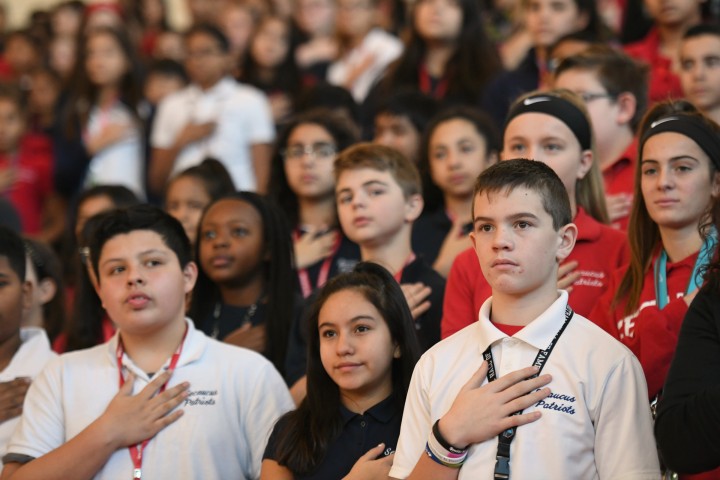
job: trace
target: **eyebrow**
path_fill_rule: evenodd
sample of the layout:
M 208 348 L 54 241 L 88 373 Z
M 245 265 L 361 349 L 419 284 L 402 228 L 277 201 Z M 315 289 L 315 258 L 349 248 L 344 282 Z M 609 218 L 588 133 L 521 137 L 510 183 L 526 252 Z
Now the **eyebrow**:
M 384 182 L 380 180 L 370 180 L 366 182 L 365 182 L 360 186 L 364 188 L 376 184 L 383 186 L 388 186 L 388 183 Z M 352 190 L 351 188 L 347 187 L 341 189 L 336 192 L 336 195 L 346 192 L 351 192 Z
M 522 212 L 514 214 L 507 217 L 502 218 L 501 220 L 508 220 L 513 221 L 528 218 L 536 220 L 540 220 L 537 216 L 529 212 Z M 482 222 L 491 222 L 496 221 L 496 219 L 488 217 L 477 216 L 473 219 L 473 223 Z
M 672 157 L 669 159 L 669 163 L 674 163 L 678 161 L 685 160 L 691 160 L 699 163 L 699 159 L 695 157 L 689 155 L 683 154 L 685 155 L 680 155 Z M 659 163 L 659 161 L 654 159 L 647 159 L 641 161 L 641 164 L 650 163 Z
M 168 254 L 166 251 L 158 249 L 149 249 L 141 252 L 136 255 L 138 257 L 156 254 L 160 254 L 164 256 Z M 107 265 L 108 263 L 124 261 L 126 257 L 113 257 L 115 258 L 110 258 L 102 262 L 100 265 L 101 266 Z
M 374 322 L 378 321 L 373 317 L 370 315 L 359 315 L 350 319 L 350 323 L 356 323 L 363 320 L 370 320 Z M 336 325 L 332 322 L 324 322 L 318 326 L 318 330 L 324 327 L 332 326 Z

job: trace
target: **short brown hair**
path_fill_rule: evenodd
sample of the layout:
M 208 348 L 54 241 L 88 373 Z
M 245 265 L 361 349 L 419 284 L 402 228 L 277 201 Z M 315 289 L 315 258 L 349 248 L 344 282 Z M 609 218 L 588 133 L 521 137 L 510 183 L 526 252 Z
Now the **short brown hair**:
M 402 154 L 396 150 L 386 146 L 370 143 L 360 143 L 346 149 L 339 154 L 334 164 L 335 177 L 336 181 L 344 171 L 366 168 L 384 172 L 389 172 L 400 187 L 406 199 L 413 195 L 422 194 L 422 190 L 420 176 L 416 166 Z

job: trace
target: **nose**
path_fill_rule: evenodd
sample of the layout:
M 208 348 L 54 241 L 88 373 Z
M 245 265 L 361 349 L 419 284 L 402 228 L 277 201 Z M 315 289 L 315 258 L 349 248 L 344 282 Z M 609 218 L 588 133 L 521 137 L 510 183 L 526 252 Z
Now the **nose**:
M 344 333 L 339 333 L 337 339 L 336 347 L 336 351 L 338 356 L 344 356 L 351 355 L 354 351 L 353 345 L 350 336 Z
M 662 190 L 666 190 L 672 188 L 674 179 L 671 172 L 669 168 L 659 168 L 657 179 L 657 185 L 658 189 Z
M 504 250 L 511 250 L 513 245 L 510 234 L 509 229 L 502 227 L 497 227 L 491 240 L 492 242 L 492 248 L 497 251 Z
M 137 267 L 128 266 L 127 269 L 128 269 L 127 280 L 128 286 L 139 286 L 144 284 L 145 282 L 144 278 L 139 268 Z
M 460 165 L 460 155 L 456 152 L 452 150 L 448 150 L 446 154 L 447 161 L 447 165 L 449 169 L 457 169 Z

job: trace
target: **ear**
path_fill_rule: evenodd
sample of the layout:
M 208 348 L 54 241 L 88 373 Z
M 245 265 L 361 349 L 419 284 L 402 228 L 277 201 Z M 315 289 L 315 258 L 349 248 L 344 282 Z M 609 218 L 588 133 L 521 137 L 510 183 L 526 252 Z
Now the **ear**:
M 488 167 L 498 162 L 499 160 L 499 152 L 495 150 L 491 150 L 488 154 L 486 158 L 486 164 Z
M 401 358 L 402 354 L 401 350 L 399 345 L 396 344 L 393 353 L 393 357 L 394 359 L 398 359 Z
M 711 196 L 713 197 L 713 201 L 717 202 L 720 201 L 720 171 L 716 171 L 713 176 L 712 185 Z
M 197 279 L 198 273 L 198 268 L 195 262 L 190 261 L 186 265 L 182 270 L 184 279 L 184 291 L 186 294 L 191 292 L 195 285 Z
M 424 206 L 424 200 L 420 194 L 414 194 L 406 199 L 405 206 L 405 222 L 410 223 L 414 222 L 421 214 Z
M 570 223 L 560 228 L 558 232 L 558 247 L 556 257 L 557 262 L 562 263 L 569 255 L 573 250 L 577 237 L 578 231 L 577 227 L 574 223 Z
M 52 300 L 57 292 L 57 285 L 53 280 L 49 278 L 45 278 L 38 283 L 39 296 L 40 302 L 43 305 L 47 303 Z
M 581 158 L 580 163 L 578 167 L 577 174 L 577 179 L 578 181 L 584 178 L 590 170 L 594 159 L 592 150 L 588 149 L 581 152 Z
M 23 316 L 32 308 L 33 286 L 31 282 L 27 280 L 23 282 L 22 289 L 22 304 Z
M 616 123 L 619 125 L 629 125 L 636 112 L 637 106 L 637 99 L 631 92 L 622 92 L 617 96 L 616 103 L 618 107 L 618 113 L 616 119 Z

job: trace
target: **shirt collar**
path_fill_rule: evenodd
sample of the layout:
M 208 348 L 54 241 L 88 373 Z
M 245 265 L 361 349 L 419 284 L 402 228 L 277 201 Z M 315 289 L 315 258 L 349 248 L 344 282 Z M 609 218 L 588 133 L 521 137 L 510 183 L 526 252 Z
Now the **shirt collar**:
M 558 290 L 558 297 L 548 308 L 529 324 L 512 337 L 531 345 L 539 350 L 547 348 L 565 321 L 565 311 L 568 301 L 568 295 L 566 291 Z M 493 297 L 489 297 L 483 304 L 480 310 L 478 324 L 479 339 L 478 346 L 481 353 L 494 343 L 508 336 L 496 328 L 489 317 Z
M 380 423 L 386 424 L 390 422 L 397 412 L 395 396 L 391 394 L 391 395 L 366 411 L 363 415 L 369 415 Z M 351 411 L 341 404 L 340 409 L 341 417 L 344 425 L 348 424 L 353 418 L 362 415 Z
M 229 92 L 233 91 L 237 84 L 235 80 L 228 76 L 225 76 L 213 86 L 207 90 L 203 90 L 195 84 L 192 84 L 188 87 L 195 96 L 202 97 L 224 97 Z

